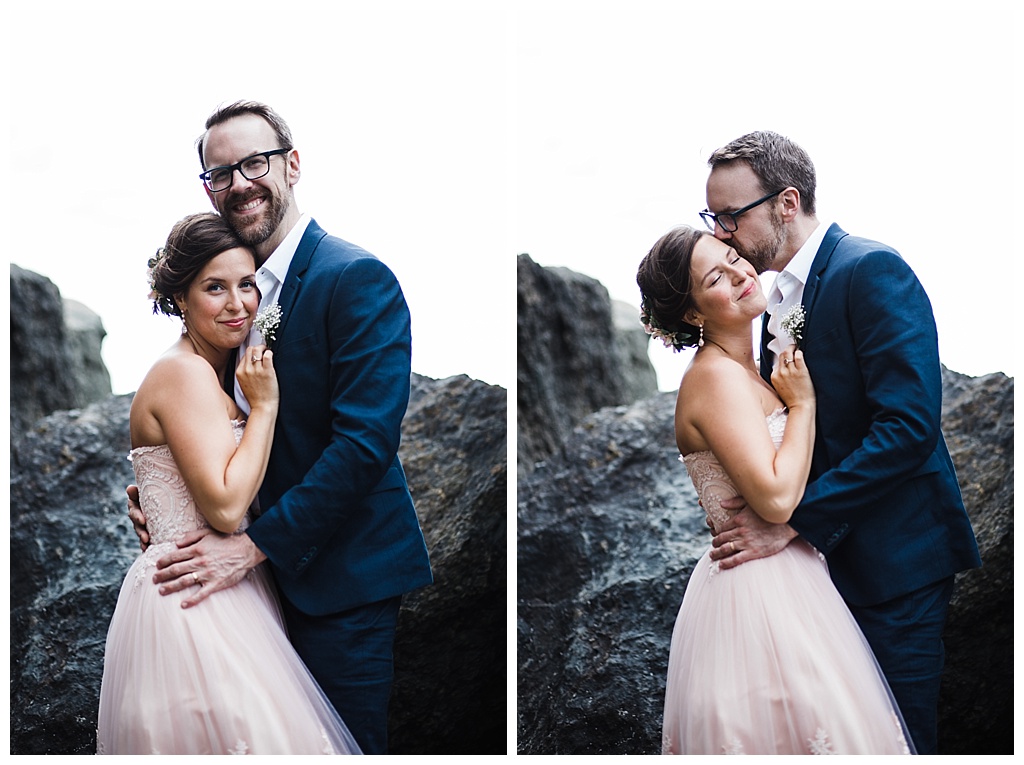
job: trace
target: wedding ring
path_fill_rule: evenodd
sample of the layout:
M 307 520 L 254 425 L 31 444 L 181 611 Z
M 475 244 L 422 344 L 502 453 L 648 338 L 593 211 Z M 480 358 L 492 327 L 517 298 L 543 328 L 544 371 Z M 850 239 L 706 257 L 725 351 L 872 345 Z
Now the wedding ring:
M 200 584 L 199 578 L 196 572 L 195 571 L 191 572 L 195 584 Z
M 791 363 L 791 359 L 786 358 L 785 360 L 784 358 L 784 363 L 785 365 L 789 365 Z
M 258 359 L 254 353 L 251 357 L 252 364 L 262 360 L 262 356 L 261 355 Z

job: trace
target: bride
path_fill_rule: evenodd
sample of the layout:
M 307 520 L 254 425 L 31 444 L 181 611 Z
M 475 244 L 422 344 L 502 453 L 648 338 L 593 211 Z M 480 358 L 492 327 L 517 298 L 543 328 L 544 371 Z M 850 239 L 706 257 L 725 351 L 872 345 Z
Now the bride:
M 150 262 L 153 311 L 182 318 L 183 335 L 150 369 L 134 397 L 130 414 L 131 454 L 152 543 L 127 572 L 108 631 L 98 714 L 97 753 L 106 754 L 358 754 L 355 741 L 289 643 L 270 576 L 261 565 L 234 587 L 221 590 L 191 609 L 181 607 L 189 591 L 162 595 L 153 580 L 156 562 L 184 532 L 207 526 L 228 534 L 243 531 L 269 459 L 279 399 L 272 352 L 261 345 L 249 349 L 233 371 L 252 408 L 247 420 L 224 389 L 233 352 L 249 334 L 259 300 L 253 255 L 218 215 L 208 212 L 187 217 L 174 226 L 165 245 Z M 195 588 L 204 583 L 193 573 Z
M 912 744 L 889 688 L 862 633 L 830 579 L 824 557 L 799 538 L 778 553 L 725 571 L 705 553 L 691 574 L 671 639 L 663 728 L 663 752 L 678 754 L 856 754 L 911 753 Z M 815 393 L 800 350 L 786 349 L 770 386 L 760 377 L 754 357 L 751 323 L 767 306 L 755 269 L 728 245 L 705 232 L 683 226 L 661 237 L 640 265 L 637 279 L 642 295 L 642 318 L 649 332 L 676 349 L 698 347 L 679 388 L 675 419 L 677 445 L 713 530 L 730 518 L 720 501 L 741 494 L 754 511 L 771 523 L 786 523 L 802 497 L 810 470 L 815 421 Z

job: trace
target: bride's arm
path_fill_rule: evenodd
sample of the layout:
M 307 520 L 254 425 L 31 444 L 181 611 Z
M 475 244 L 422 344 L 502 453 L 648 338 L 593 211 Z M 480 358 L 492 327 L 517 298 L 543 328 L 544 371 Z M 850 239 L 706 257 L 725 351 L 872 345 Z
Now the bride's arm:
M 224 396 L 212 367 L 199 357 L 179 357 L 168 360 L 153 396 L 152 412 L 159 422 L 176 463 L 195 502 L 210 526 L 218 531 L 230 533 L 236 530 L 260 487 L 268 464 L 278 407 L 278 395 L 271 354 L 267 352 L 264 361 L 253 364 L 249 353 L 243 355 L 235 375 L 246 378 L 254 395 L 250 398 L 251 410 L 241 442 L 237 446 L 226 412 Z
M 786 523 L 802 497 L 809 474 L 814 436 L 815 404 L 813 390 L 801 354 L 797 353 L 796 361 L 788 365 L 780 365 L 780 372 L 773 379 L 777 391 L 790 408 L 782 445 L 777 450 L 768 432 L 762 405 L 746 371 L 731 362 L 715 359 L 716 365 L 707 365 L 699 402 L 694 402 L 692 422 L 750 507 L 764 520 L 777 524 Z

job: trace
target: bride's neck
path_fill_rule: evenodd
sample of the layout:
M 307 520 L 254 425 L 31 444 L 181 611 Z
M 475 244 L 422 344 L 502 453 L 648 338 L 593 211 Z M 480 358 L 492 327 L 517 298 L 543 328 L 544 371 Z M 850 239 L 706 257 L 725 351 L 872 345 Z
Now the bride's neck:
M 730 332 L 710 331 L 706 330 L 704 335 L 705 343 L 703 350 L 713 346 L 732 359 L 746 366 L 756 367 L 754 354 L 753 337 L 750 331 L 742 332 Z
M 207 361 L 214 369 L 219 380 L 224 380 L 230 354 L 230 351 L 212 345 L 204 341 L 199 335 L 185 331 L 182 336 L 181 341 L 186 349 L 190 350 Z

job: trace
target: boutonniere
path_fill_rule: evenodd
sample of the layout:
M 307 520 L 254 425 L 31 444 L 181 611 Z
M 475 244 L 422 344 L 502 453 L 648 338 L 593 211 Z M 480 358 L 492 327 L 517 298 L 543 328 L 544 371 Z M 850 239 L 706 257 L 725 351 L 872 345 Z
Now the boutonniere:
M 276 331 L 280 323 L 281 315 L 281 309 L 279 303 L 275 302 L 260 310 L 253 322 L 253 327 L 259 331 L 264 342 L 271 349 L 276 337 Z
M 797 348 L 801 348 L 805 319 L 804 307 L 800 304 L 796 304 L 785 313 L 782 317 L 780 323 L 781 328 L 786 331 L 796 344 Z

